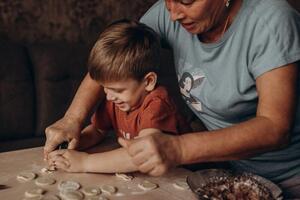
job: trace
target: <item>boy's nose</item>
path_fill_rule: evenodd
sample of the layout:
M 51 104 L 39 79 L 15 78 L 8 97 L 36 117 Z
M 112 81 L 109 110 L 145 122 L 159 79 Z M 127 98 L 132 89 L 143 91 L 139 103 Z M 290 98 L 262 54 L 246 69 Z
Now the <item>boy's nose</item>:
M 116 100 L 116 97 L 110 93 L 107 93 L 106 95 L 106 99 L 109 101 L 113 101 Z

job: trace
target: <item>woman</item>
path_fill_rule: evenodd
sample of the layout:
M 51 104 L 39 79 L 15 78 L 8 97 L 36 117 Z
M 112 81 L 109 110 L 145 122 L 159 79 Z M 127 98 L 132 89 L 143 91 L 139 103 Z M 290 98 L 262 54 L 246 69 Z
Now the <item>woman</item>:
M 119 139 L 120 144 L 126 149 L 141 172 L 156 176 L 165 173 L 169 167 L 181 164 L 221 161 L 229 161 L 234 169 L 250 171 L 275 181 L 281 185 L 288 197 L 300 197 L 300 134 L 300 106 L 297 100 L 297 85 L 299 85 L 298 70 L 296 62 L 300 60 L 300 18 L 298 13 L 294 10 L 283 0 L 167 0 L 159 1 L 142 17 L 141 21 L 154 29 L 161 37 L 164 42 L 173 50 L 177 75 L 181 77 L 187 72 L 192 75 L 194 80 L 201 76 L 201 83 L 193 87 L 189 93 L 201 106 L 196 109 L 190 104 L 191 109 L 199 117 L 209 131 L 187 134 L 180 136 L 170 136 L 157 132 L 145 137 L 129 141 Z M 87 74 L 64 118 L 46 129 L 47 139 L 45 147 L 45 155 L 56 147 L 62 140 L 70 140 L 69 148 L 74 148 L 78 140 L 82 123 L 94 104 L 97 96 L 102 94 L 101 88 L 96 87 Z M 92 89 L 98 95 L 89 96 L 84 92 L 87 88 Z

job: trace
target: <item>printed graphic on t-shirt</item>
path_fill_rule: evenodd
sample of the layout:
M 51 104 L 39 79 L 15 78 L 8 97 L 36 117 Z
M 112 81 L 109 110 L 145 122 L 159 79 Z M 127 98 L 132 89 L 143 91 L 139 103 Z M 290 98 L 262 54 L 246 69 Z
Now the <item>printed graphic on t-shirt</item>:
M 202 105 L 201 101 L 191 94 L 191 91 L 195 88 L 200 86 L 204 79 L 204 75 L 194 76 L 188 72 L 184 72 L 181 76 L 182 77 L 178 77 L 179 81 L 180 92 L 181 92 L 183 98 L 186 102 L 186 103 L 190 105 L 197 111 L 201 112 L 202 110 Z

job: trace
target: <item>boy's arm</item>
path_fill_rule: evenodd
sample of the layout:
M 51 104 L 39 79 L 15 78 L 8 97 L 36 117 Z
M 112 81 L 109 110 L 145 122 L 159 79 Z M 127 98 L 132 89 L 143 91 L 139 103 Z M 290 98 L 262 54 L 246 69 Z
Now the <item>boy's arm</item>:
M 56 167 L 64 170 L 68 172 L 85 172 L 108 173 L 113 173 L 117 172 L 124 173 L 137 171 L 139 170 L 125 148 L 121 147 L 122 148 L 115 149 L 110 151 L 99 153 L 88 154 L 84 152 L 80 152 L 72 150 L 58 150 L 53 152 L 49 154 L 50 159 L 50 163 L 55 163 Z M 155 130 L 160 131 L 157 129 L 145 129 L 140 132 L 139 137 L 143 137 L 148 135 L 151 133 L 156 132 Z
M 102 141 L 105 136 L 106 132 L 105 131 L 97 130 L 95 126 L 92 124 L 90 124 L 82 131 L 77 149 L 82 150 L 86 149 L 95 145 Z

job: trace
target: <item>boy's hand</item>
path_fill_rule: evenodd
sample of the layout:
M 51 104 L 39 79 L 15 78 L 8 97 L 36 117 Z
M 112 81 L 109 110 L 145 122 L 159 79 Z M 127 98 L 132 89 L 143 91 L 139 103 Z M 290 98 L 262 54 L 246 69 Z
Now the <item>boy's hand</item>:
M 48 127 L 47 127 L 45 131 L 46 135 L 46 143 L 44 147 L 44 159 L 47 160 L 48 158 L 48 154 L 53 151 L 57 148 L 57 146 L 66 141 L 69 142 L 68 149 L 74 149 L 77 147 L 80 135 L 81 129 L 81 125 L 78 121 L 70 119 L 71 118 L 64 117 Z
M 181 160 L 181 156 L 182 152 L 181 151 L 179 142 L 178 137 L 164 134 L 159 131 L 154 132 L 156 133 L 150 134 L 147 130 L 145 136 L 139 135 L 142 136 L 132 140 L 126 140 L 122 138 L 118 139 L 119 143 L 125 148 L 132 159 L 132 162 L 138 167 L 139 171 L 144 172 L 142 173 L 147 173 L 153 176 L 159 176 L 167 172 L 170 167 L 180 164 Z
M 75 150 L 71 150 L 65 149 L 63 150 L 58 150 L 54 151 L 49 154 L 48 164 L 51 166 L 55 166 L 57 169 L 61 169 L 68 172 L 86 172 L 86 168 L 85 168 L 87 160 L 89 154 L 84 152 L 80 152 Z

